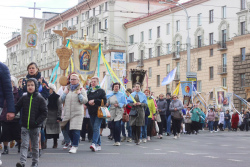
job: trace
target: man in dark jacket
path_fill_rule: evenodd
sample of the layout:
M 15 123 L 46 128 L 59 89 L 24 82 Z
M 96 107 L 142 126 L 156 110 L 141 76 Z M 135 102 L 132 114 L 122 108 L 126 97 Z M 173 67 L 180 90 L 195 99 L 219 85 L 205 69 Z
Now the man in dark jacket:
M 166 112 L 166 133 L 167 131 L 166 135 L 169 136 L 170 136 L 171 132 L 171 110 L 170 112 L 169 108 L 171 101 L 170 96 L 171 98 L 171 94 L 167 93 L 166 96 L 167 107 Z
M 27 80 L 27 90 L 29 92 L 25 95 L 23 95 L 15 106 L 16 112 L 17 114 L 22 108 L 21 129 L 21 140 L 22 138 L 20 157 L 20 163 L 16 163 L 16 167 L 25 167 L 27 155 L 29 143 L 29 138 L 31 139 L 32 151 L 32 163 L 31 167 L 36 167 L 38 166 L 39 156 L 39 135 L 40 129 L 44 120 L 46 119 L 48 110 L 47 107 L 45 99 L 38 92 L 38 83 L 36 79 L 32 78 L 31 78 Z

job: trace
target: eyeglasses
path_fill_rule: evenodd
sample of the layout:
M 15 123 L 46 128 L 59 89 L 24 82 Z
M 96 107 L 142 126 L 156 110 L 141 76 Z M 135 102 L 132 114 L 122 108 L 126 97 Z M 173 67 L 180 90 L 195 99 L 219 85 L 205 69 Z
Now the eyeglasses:
M 79 80 L 77 79 L 69 79 L 72 81 Z

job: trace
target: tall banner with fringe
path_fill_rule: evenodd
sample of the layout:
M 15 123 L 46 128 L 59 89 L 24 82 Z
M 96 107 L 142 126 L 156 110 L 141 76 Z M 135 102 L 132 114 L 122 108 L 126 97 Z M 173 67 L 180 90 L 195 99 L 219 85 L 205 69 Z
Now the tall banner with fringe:
M 21 37 L 22 35 L 21 42 L 21 49 L 23 50 L 31 48 L 36 49 L 38 49 L 41 44 L 41 42 L 43 35 L 45 24 L 46 19 L 32 18 L 22 17 L 22 30 Z
M 74 40 L 70 39 L 70 43 L 69 43 L 73 50 L 73 60 L 74 64 L 75 72 L 81 75 L 82 79 L 86 81 L 88 79 L 89 79 L 95 75 L 95 73 L 97 65 L 99 50 L 99 43 L 96 43 L 79 40 Z
M 190 101 L 191 101 L 193 89 L 192 88 L 193 84 L 192 86 L 192 81 L 181 81 L 181 87 L 183 98 L 183 104 L 185 105 L 189 105 Z

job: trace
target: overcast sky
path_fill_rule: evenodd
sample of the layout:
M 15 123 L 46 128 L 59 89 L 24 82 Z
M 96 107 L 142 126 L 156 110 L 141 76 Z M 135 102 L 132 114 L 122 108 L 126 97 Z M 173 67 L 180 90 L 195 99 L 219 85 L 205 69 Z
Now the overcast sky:
M 42 12 L 46 11 L 47 12 L 56 12 L 60 13 L 64 11 L 68 8 L 72 7 L 78 3 L 78 0 L 1 0 L 0 5 L 0 61 L 5 63 L 7 55 L 6 48 L 4 44 L 6 42 L 11 39 L 12 32 L 17 30 L 18 28 L 20 32 L 21 26 L 21 16 L 26 17 L 33 17 L 33 10 L 29 9 L 28 8 L 28 7 L 32 7 L 34 6 L 34 2 L 36 2 L 36 6 L 42 8 L 41 10 L 36 10 L 36 17 L 38 18 L 42 18 Z M 184 2 L 189 0 L 182 0 L 179 2 Z M 50 9 L 52 8 L 63 8 L 61 9 Z M 18 7 L 13 7 L 15 6 L 20 6 Z

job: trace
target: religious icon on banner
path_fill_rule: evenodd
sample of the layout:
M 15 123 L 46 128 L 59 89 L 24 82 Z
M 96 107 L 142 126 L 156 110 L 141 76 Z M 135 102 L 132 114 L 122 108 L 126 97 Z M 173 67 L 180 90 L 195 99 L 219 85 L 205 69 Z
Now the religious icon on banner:
M 90 67 L 90 62 L 91 58 L 90 54 L 91 56 L 91 50 L 87 50 L 81 49 L 78 51 L 81 53 L 79 53 L 80 69 L 85 71 L 89 71 Z
M 29 25 L 31 28 L 26 31 L 30 33 L 27 34 L 26 45 L 28 49 L 30 47 L 35 48 L 37 44 L 37 28 L 35 22 L 33 25 Z
M 191 98 L 190 96 L 184 96 L 183 101 L 183 105 L 187 105 L 188 106 L 190 102 Z
M 224 91 L 218 91 L 217 94 L 218 100 L 218 104 L 223 104 L 224 98 Z

